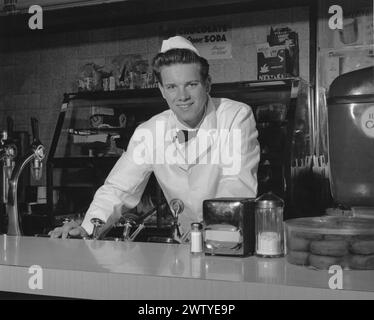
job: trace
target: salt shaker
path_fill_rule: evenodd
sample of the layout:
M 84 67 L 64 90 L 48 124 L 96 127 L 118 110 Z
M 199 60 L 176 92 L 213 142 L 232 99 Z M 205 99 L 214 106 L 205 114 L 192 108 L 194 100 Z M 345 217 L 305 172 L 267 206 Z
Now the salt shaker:
M 196 253 L 202 253 L 203 251 L 203 243 L 202 228 L 202 224 L 197 222 L 191 224 L 190 243 L 190 249 L 191 253 L 195 254 Z
M 271 192 L 269 192 L 256 199 L 255 208 L 255 222 L 256 244 L 256 255 L 263 257 L 280 257 L 284 255 L 284 242 L 283 219 L 283 215 L 284 201 L 280 198 Z

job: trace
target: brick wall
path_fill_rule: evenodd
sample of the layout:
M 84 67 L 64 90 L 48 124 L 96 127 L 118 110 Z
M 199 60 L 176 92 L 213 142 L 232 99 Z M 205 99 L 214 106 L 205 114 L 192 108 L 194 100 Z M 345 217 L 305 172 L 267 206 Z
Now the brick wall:
M 227 82 L 253 80 L 257 79 L 257 67 L 256 44 L 265 42 L 270 25 L 287 25 L 299 33 L 300 61 L 300 77 L 309 80 L 309 33 L 308 8 L 285 9 L 232 15 L 228 17 L 216 17 L 186 21 L 171 21 L 167 23 L 135 26 L 126 26 L 113 28 L 71 32 L 23 38 L 7 39 L 1 41 L 0 54 L 0 130 L 6 127 L 6 116 L 12 116 L 15 121 L 15 130 L 26 130 L 30 132 L 30 116 L 39 118 L 41 139 L 48 147 L 51 141 L 62 100 L 63 93 L 76 90 L 76 79 L 79 67 L 87 62 L 94 62 L 101 65 L 105 64 L 118 54 L 129 54 L 134 53 L 141 54 L 150 60 L 158 52 L 162 39 L 161 30 L 178 25 L 179 23 L 188 24 L 226 21 L 232 24 L 232 59 L 210 61 L 213 82 Z

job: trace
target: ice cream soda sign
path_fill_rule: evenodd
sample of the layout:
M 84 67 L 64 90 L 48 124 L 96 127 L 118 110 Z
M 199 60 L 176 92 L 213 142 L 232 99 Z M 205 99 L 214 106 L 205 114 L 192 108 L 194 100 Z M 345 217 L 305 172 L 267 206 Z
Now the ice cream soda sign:
M 191 41 L 198 50 L 201 55 L 202 56 L 209 60 L 220 59 L 225 59 L 232 58 L 232 29 L 231 25 L 224 23 L 206 24 L 190 26 L 183 26 L 176 29 L 176 34 L 184 37 Z

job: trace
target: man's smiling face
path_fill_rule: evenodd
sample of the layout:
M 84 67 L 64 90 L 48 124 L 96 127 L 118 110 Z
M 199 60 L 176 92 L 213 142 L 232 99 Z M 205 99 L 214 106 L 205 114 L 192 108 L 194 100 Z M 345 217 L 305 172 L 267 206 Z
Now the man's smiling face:
M 200 65 L 195 63 L 189 64 L 176 64 L 162 67 L 160 71 L 162 82 L 159 86 L 162 95 L 167 102 L 170 108 L 175 114 L 180 122 L 192 128 L 196 127 L 199 123 L 204 115 L 204 111 L 210 89 L 210 81 L 209 77 L 206 81 L 201 80 Z

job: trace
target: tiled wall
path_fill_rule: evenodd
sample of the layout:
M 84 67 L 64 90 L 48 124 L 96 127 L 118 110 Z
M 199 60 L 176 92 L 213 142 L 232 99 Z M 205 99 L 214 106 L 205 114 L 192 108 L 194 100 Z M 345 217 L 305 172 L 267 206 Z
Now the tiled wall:
M 228 21 L 232 26 L 232 59 L 210 61 L 213 82 L 227 82 L 249 80 L 255 80 L 257 76 L 257 67 L 256 44 L 265 42 L 270 26 L 285 25 L 299 33 L 300 63 L 300 77 L 309 80 L 309 15 L 307 7 L 256 12 L 193 20 L 135 26 L 129 26 L 45 35 L 38 37 L 1 40 L 0 61 L 0 130 L 6 127 L 6 116 L 11 115 L 15 121 L 15 130 L 26 130 L 30 132 L 30 116 L 38 117 L 40 123 L 41 139 L 48 147 L 51 141 L 62 100 L 63 93 L 76 90 L 76 79 L 79 67 L 87 62 L 94 62 L 100 65 L 105 64 L 118 54 L 129 54 L 134 53 L 141 54 L 150 60 L 159 50 L 164 30 L 182 23 L 187 24 Z

